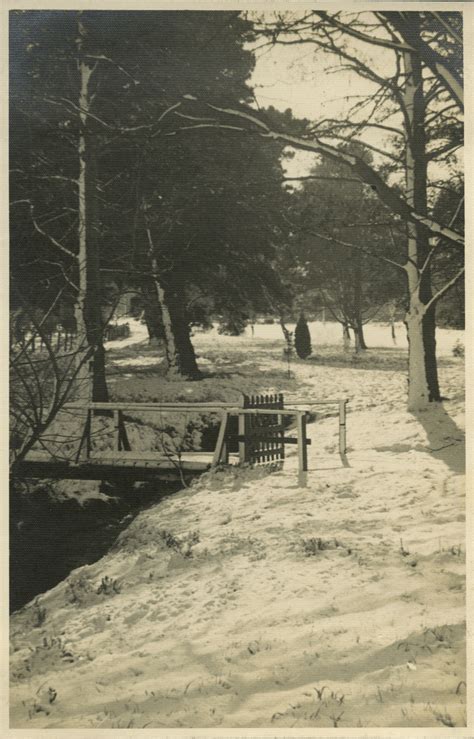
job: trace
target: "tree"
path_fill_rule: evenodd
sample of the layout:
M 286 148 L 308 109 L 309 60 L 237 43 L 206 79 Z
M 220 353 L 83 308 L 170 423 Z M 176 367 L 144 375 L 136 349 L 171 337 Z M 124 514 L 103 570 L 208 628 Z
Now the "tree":
M 107 399 L 102 338 L 104 322 L 100 308 L 103 272 L 145 284 L 158 305 L 162 327 L 166 327 L 170 366 L 191 374 L 196 372 L 178 272 L 167 269 L 166 256 L 152 234 L 157 198 L 179 189 L 179 180 L 170 176 L 181 152 L 185 157 L 179 164 L 181 182 L 191 179 L 184 145 L 173 146 L 167 115 L 177 93 L 185 94 L 188 85 L 212 97 L 250 100 L 250 91 L 245 83 L 253 67 L 253 55 L 243 47 L 251 26 L 233 13 L 176 13 L 30 12 L 12 13 L 12 111 L 26 124 L 14 130 L 12 173 L 20 194 L 12 200 L 14 231 L 27 219 L 43 252 L 40 259 L 46 280 L 50 280 L 52 261 L 75 298 L 78 345 L 93 358 L 93 399 Z M 21 281 L 30 259 L 17 259 L 15 277 Z M 49 212 L 58 193 L 62 208 Z M 84 397 L 88 397 L 88 375 L 83 378 Z
M 70 397 L 82 370 L 81 362 L 86 363 L 89 357 L 86 352 L 77 353 L 73 347 L 60 343 L 61 336 L 53 337 L 53 331 L 56 327 L 57 319 L 53 312 L 56 307 L 54 300 L 48 311 L 39 310 L 24 300 L 23 306 L 23 316 L 26 321 L 28 333 L 22 332 L 20 336 L 14 337 L 10 347 L 10 404 L 9 408 L 10 420 L 10 474 L 15 477 L 20 464 L 31 450 L 43 437 L 44 433 L 51 425 L 59 412 Z M 61 296 L 58 292 L 56 304 Z M 20 298 L 16 295 L 17 304 Z
M 281 146 L 277 145 L 264 149 L 256 142 L 248 146 L 240 137 L 230 137 L 217 130 L 212 138 L 203 142 L 198 132 L 191 132 L 184 137 L 173 138 L 162 156 L 156 155 L 160 162 L 159 177 L 150 172 L 143 219 L 146 224 L 146 235 L 156 262 L 151 274 L 158 274 L 160 286 L 156 294 L 156 315 L 159 320 L 169 367 L 176 366 L 179 373 L 192 377 L 197 377 L 197 368 L 189 333 L 196 301 L 209 320 L 212 315 L 243 314 L 268 310 L 272 302 L 282 298 L 284 291 L 277 265 L 279 246 L 284 241 L 288 228 L 283 216 L 288 198 L 282 187 Z M 137 269 L 144 272 L 150 255 L 138 250 Z M 169 315 L 165 332 L 163 317 L 168 311 Z M 138 227 L 137 238 L 142 238 Z M 147 294 L 154 289 L 147 287 Z
M 18 128 L 12 126 L 12 170 L 15 187 L 22 191 L 23 197 L 12 199 L 13 234 L 18 220 L 27 218 L 43 253 L 38 260 L 42 265 L 55 265 L 74 297 L 77 334 L 75 351 L 77 366 L 75 393 L 81 399 L 107 400 L 102 332 L 100 259 L 97 240 L 98 229 L 97 160 L 101 142 L 100 134 L 89 124 L 94 117 L 93 101 L 98 93 L 94 83 L 98 65 L 97 50 L 90 38 L 90 24 L 82 13 L 17 12 L 11 14 L 12 48 L 12 112 L 24 124 Z M 21 282 L 29 262 L 19 262 L 14 279 Z M 44 279 L 48 280 L 48 271 L 46 267 Z
M 295 328 L 295 336 L 294 341 L 296 354 L 302 359 L 308 358 L 312 352 L 310 331 L 305 317 L 303 313 L 301 313 Z
M 388 300 L 402 295 L 401 270 L 390 263 L 397 255 L 397 245 L 387 241 L 387 224 L 396 230 L 396 223 L 392 225 L 378 199 L 371 190 L 364 189 L 348 175 L 347 169 L 331 162 L 324 161 L 315 166 L 293 195 L 295 203 L 292 223 L 294 230 L 291 248 L 299 265 L 298 293 L 314 294 L 319 307 L 324 306 L 333 318 L 341 323 L 346 345 L 350 328 L 354 332 L 356 352 L 366 349 L 363 326 L 375 317 Z M 353 147 L 370 163 L 371 152 L 363 151 L 361 146 Z
M 433 212 L 427 193 L 428 162 L 452 155 L 460 145 L 461 128 L 457 117 L 450 118 L 453 106 L 459 111 L 459 74 L 448 83 L 449 72 L 459 67 L 460 49 L 451 21 L 433 34 L 431 13 L 408 13 L 403 20 L 410 25 L 411 43 L 402 42 L 388 19 L 380 14 L 370 14 L 364 31 L 359 30 L 366 17 L 362 14 L 332 15 L 315 11 L 295 19 L 294 15 L 289 19 L 279 14 L 273 23 L 266 24 L 259 30 L 270 37 L 269 43 L 305 43 L 339 58 L 347 69 L 373 83 L 375 91 L 363 104 L 354 105 L 354 112 L 363 115 L 346 121 L 320 121 L 308 128 L 305 135 L 296 135 L 289 129 L 278 128 L 249 108 L 217 106 L 196 101 L 192 112 L 202 111 L 201 127 L 221 126 L 282 142 L 346 165 L 353 176 L 372 188 L 386 207 L 406 225 L 406 252 L 397 259 L 398 266 L 406 275 L 409 303 L 406 318 L 409 341 L 409 409 L 416 410 L 425 409 L 431 401 L 441 400 L 437 374 L 435 331 L 435 305 L 463 275 L 463 267 L 433 294 L 430 273 L 431 261 L 443 241 L 463 247 L 464 240 L 462 232 L 440 221 Z M 398 138 L 399 153 L 375 147 L 376 151 L 395 165 L 394 172 L 404 170 L 404 186 L 389 184 L 380 167 L 370 166 L 360 157 L 326 141 L 330 139 L 356 141 L 355 134 L 375 128 L 385 130 Z M 376 72 L 376 65 L 367 64 L 360 49 L 347 47 L 346 39 L 354 36 L 365 45 L 382 46 L 393 54 L 393 70 L 389 76 Z M 390 120 L 394 115 L 402 128 L 394 126 Z M 430 65 L 425 62 L 427 52 L 431 54 Z M 444 119 L 444 128 L 438 125 Z M 460 16 L 455 16 L 458 26 Z

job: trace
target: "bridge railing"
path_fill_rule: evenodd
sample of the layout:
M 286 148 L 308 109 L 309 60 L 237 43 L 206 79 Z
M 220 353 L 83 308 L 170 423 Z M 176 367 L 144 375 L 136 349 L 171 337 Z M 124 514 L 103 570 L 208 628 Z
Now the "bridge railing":
M 79 403 L 68 403 L 65 408 L 85 411 L 86 415 L 85 424 L 75 462 L 90 459 L 92 448 L 92 424 L 94 415 L 104 413 L 113 416 L 115 431 L 115 452 L 132 452 L 128 437 L 124 416 L 124 412 L 156 412 L 160 413 L 173 412 L 213 412 L 220 414 L 220 424 L 215 448 L 210 467 L 229 461 L 228 442 L 231 437 L 239 441 L 239 462 L 268 461 L 275 459 L 282 459 L 284 455 L 279 456 L 277 446 L 287 443 L 295 443 L 298 447 L 298 477 L 300 485 L 306 485 L 308 468 L 307 453 L 307 445 L 311 443 L 306 434 L 306 426 L 311 407 L 326 405 L 337 405 L 339 418 L 339 451 L 343 463 L 347 466 L 346 451 L 346 409 L 348 399 L 292 401 L 292 407 L 267 408 L 263 407 L 244 407 L 245 403 L 213 402 L 143 402 L 139 403 L 127 402 L 91 402 L 86 405 Z M 264 451 L 258 452 L 252 457 L 248 452 L 251 434 L 247 420 L 251 417 L 276 417 L 276 432 L 272 431 L 272 424 L 266 429 L 254 429 L 253 434 L 265 439 L 266 431 L 269 444 L 260 445 Z M 296 438 L 283 437 L 282 417 L 292 417 L 296 419 L 297 434 Z M 229 433 L 229 421 L 233 416 L 239 419 L 239 435 Z M 272 435 L 278 434 L 278 445 L 272 445 L 277 439 L 273 439 Z M 200 451 L 192 454 L 199 455 Z

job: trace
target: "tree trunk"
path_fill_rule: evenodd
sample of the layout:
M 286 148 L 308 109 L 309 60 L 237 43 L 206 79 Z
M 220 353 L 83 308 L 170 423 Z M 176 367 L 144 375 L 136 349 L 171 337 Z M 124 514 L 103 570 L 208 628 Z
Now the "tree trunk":
M 423 335 L 425 354 L 425 369 L 429 391 L 429 402 L 437 402 L 441 401 L 441 396 L 438 376 L 436 350 L 436 306 L 434 303 L 423 316 Z M 431 286 L 429 293 L 431 296 Z
M 425 351 L 425 339 L 423 333 L 423 307 L 420 303 L 413 300 L 410 309 L 406 315 L 405 320 L 409 345 L 408 360 L 408 410 L 415 411 L 426 409 L 430 399 L 430 394 L 426 370 Z
M 408 259 L 406 267 L 408 281 L 409 309 L 405 320 L 408 332 L 409 350 L 409 395 L 408 406 L 410 410 L 420 410 L 426 408 L 429 402 L 441 400 L 437 373 L 435 328 L 435 308 L 434 304 L 426 311 L 424 307 L 432 297 L 430 269 L 424 264 L 429 252 L 429 240 L 425 227 L 411 223 L 407 223 L 408 248 Z M 406 179 L 407 201 L 412 207 L 423 214 L 427 213 L 427 167 L 425 129 L 425 106 L 421 64 L 415 53 L 403 52 L 406 78 L 404 97 L 407 119 Z
M 195 352 L 191 340 L 189 323 L 185 315 L 184 296 L 178 291 L 171 287 L 165 288 L 157 282 L 157 291 L 159 295 L 163 323 L 166 339 L 166 352 L 169 374 L 175 374 L 192 379 L 198 379 L 201 375 L 197 366 Z
M 178 287 L 169 284 L 165 285 L 160 282 L 157 277 L 157 261 L 153 259 L 154 286 L 161 313 L 168 375 L 175 375 L 192 379 L 198 379 L 201 375 L 197 366 L 195 353 L 191 340 L 189 323 L 185 315 L 184 297 Z
M 353 328 L 355 337 L 360 351 L 364 351 L 368 348 L 366 344 L 364 335 L 362 318 L 359 315 L 356 320 L 355 326 Z
M 156 303 L 159 307 L 164 341 L 168 375 L 174 375 L 191 379 L 199 379 L 201 374 L 197 366 L 195 352 L 191 341 L 189 321 L 186 315 L 184 290 L 180 284 L 174 284 L 168 275 L 166 281 L 160 278 L 160 274 L 156 250 L 149 225 L 144 223 L 148 241 L 148 256 L 150 261 L 152 285 L 156 298 Z
M 142 288 L 142 292 L 144 297 L 144 317 L 148 332 L 150 343 L 155 344 L 163 340 L 163 327 L 161 317 L 161 311 L 154 280 L 150 279 L 145 282 Z
M 93 149 L 92 142 L 88 142 L 88 151 L 87 164 L 88 168 L 86 192 L 89 210 L 87 228 L 87 285 L 85 305 L 85 320 L 88 345 L 93 348 L 92 371 L 92 400 L 96 402 L 105 402 L 109 401 L 105 372 L 105 352 L 103 342 L 103 332 L 109 317 L 104 317 L 101 304 L 102 300 L 102 292 L 99 249 L 96 236 L 97 217 L 96 186 L 96 157 Z M 110 317 L 110 309 L 106 312 Z
M 280 317 L 279 322 L 280 326 L 282 330 L 287 347 L 288 348 L 292 348 L 293 344 L 293 336 L 292 332 L 290 332 L 285 323 L 283 317 Z
M 350 350 L 350 342 L 351 340 L 350 335 L 349 326 L 346 322 L 342 324 L 343 334 L 343 346 L 344 352 L 349 352 Z
M 362 268 L 360 256 L 358 254 L 354 256 L 355 262 L 355 266 L 353 274 L 354 280 L 353 309 L 354 313 L 353 324 L 353 328 L 355 340 L 356 353 L 366 350 L 367 348 L 364 337 L 363 330 L 362 311 L 361 307 L 362 297 Z
M 397 340 L 395 327 L 395 323 L 393 318 L 390 319 L 391 333 L 392 341 L 395 346 L 397 345 Z
M 355 354 L 359 354 L 361 350 L 360 339 L 360 337 L 356 329 L 355 329 L 353 325 L 352 327 L 354 334 L 354 352 Z
M 397 341 L 395 324 L 396 310 L 396 303 L 391 303 L 388 308 L 389 312 L 389 320 L 391 331 L 391 335 L 392 341 L 395 346 L 397 345 Z
M 78 223 L 79 241 L 78 264 L 78 293 L 75 309 L 77 328 L 75 348 L 76 356 L 76 399 L 87 401 L 109 401 L 105 376 L 105 355 L 102 337 L 103 330 L 101 310 L 100 266 L 94 226 L 95 196 L 95 160 L 92 150 L 92 143 L 88 134 L 88 116 L 90 105 L 90 80 L 93 70 L 81 55 L 85 34 L 84 26 L 79 18 L 78 25 L 78 39 L 80 87 L 79 101 L 80 115 L 80 127 L 78 147 L 79 159 L 78 198 Z

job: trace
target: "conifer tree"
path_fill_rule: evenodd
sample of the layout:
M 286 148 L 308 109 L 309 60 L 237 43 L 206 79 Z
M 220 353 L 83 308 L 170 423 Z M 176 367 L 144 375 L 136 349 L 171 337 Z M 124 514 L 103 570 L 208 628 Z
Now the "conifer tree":
M 295 349 L 299 358 L 304 359 L 308 358 L 312 352 L 310 331 L 305 317 L 303 313 L 301 313 L 295 329 Z

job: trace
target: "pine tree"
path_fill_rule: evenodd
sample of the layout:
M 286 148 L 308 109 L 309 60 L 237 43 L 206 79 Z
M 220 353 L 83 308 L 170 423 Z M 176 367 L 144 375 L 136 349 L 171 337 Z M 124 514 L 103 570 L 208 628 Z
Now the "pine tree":
M 311 338 L 307 322 L 303 313 L 301 313 L 295 329 L 295 349 L 299 358 L 304 359 L 310 356 L 312 352 L 311 343 Z

